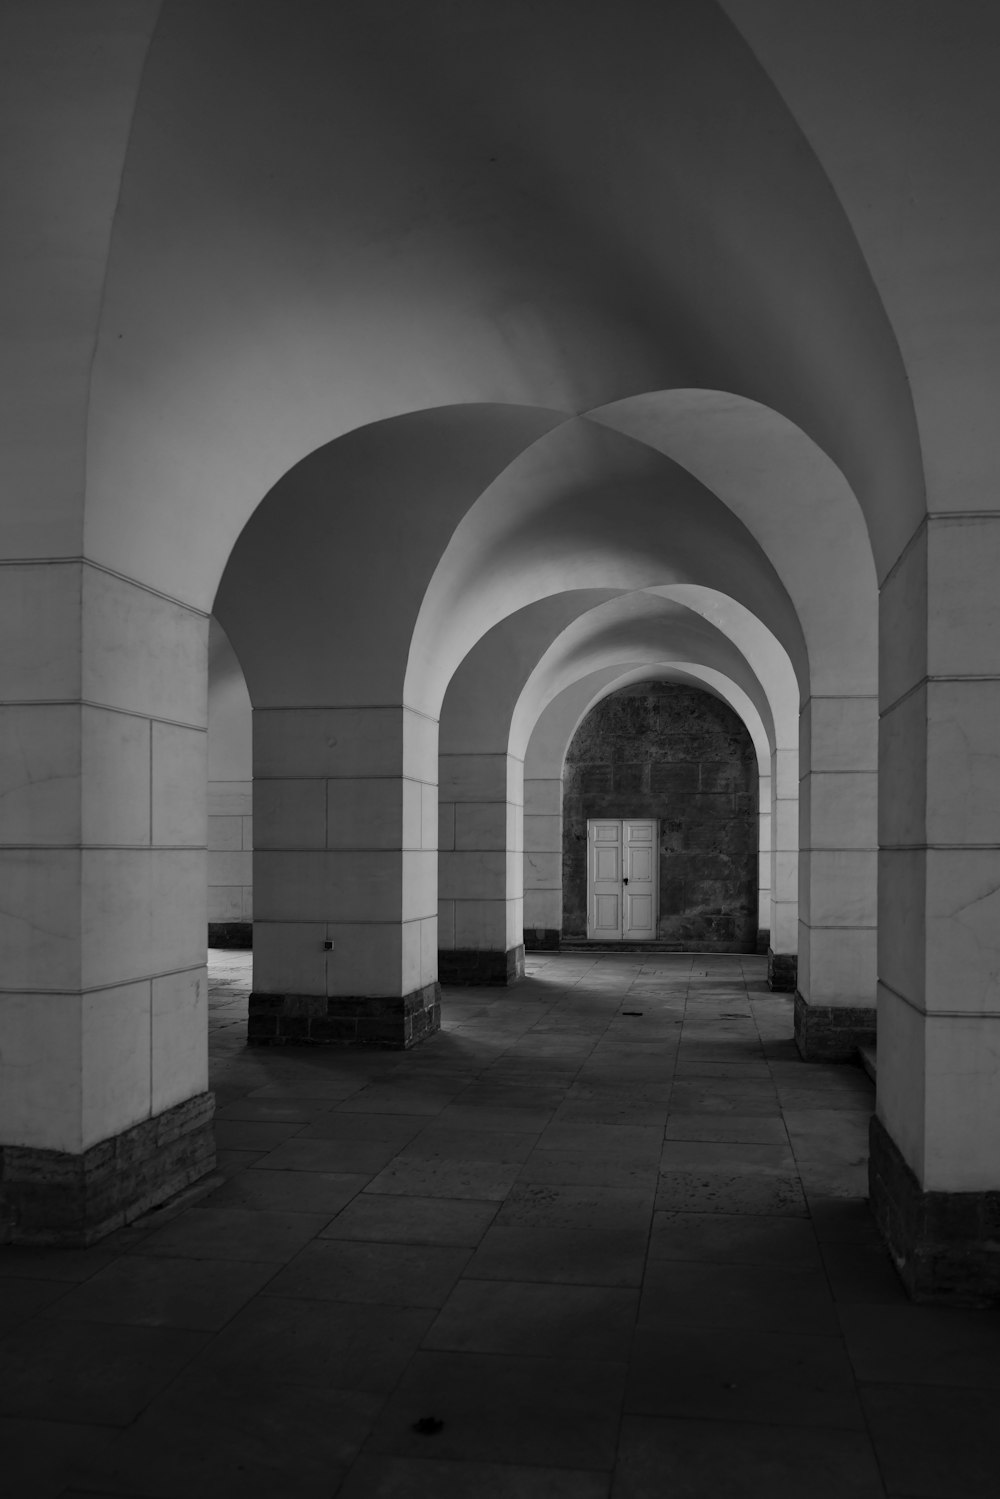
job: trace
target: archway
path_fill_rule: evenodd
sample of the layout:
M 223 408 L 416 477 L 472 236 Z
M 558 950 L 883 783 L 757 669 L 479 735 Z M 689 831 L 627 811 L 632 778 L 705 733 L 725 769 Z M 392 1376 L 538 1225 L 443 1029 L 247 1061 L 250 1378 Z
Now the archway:
M 579 940 L 596 934 L 592 905 L 596 897 L 588 832 L 596 819 L 651 820 L 656 832 L 649 939 L 658 946 L 687 951 L 757 952 L 758 794 L 757 759 L 751 737 L 736 714 L 716 696 L 690 686 L 646 680 L 615 688 L 584 716 L 566 749 L 562 804 L 563 934 Z M 600 936 L 609 941 L 607 916 Z

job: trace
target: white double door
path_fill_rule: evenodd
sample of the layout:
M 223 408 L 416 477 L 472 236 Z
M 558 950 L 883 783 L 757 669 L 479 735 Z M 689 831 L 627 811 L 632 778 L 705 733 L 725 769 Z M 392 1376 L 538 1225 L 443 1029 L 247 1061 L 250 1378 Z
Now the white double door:
M 657 823 L 655 819 L 604 819 L 588 819 L 588 940 L 635 941 L 654 940 L 657 933 Z

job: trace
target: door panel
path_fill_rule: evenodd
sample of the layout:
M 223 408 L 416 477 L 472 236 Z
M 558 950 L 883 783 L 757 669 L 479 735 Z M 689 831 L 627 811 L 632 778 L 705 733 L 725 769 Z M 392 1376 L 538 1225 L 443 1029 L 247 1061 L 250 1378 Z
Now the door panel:
M 617 895 L 597 894 L 594 900 L 594 928 L 599 931 L 612 931 L 616 934 L 620 933 L 619 918 L 619 900 Z
M 631 940 L 641 940 L 655 935 L 652 899 L 647 895 L 636 895 L 629 891 L 626 898 L 626 914 L 627 930 L 625 934 Z

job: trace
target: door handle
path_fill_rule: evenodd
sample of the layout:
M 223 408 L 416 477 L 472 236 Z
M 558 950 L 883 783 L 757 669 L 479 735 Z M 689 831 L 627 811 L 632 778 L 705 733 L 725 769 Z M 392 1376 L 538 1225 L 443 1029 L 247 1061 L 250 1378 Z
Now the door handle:
M 629 882 L 628 877 L 624 877 L 623 880 L 623 884 L 627 886 Z

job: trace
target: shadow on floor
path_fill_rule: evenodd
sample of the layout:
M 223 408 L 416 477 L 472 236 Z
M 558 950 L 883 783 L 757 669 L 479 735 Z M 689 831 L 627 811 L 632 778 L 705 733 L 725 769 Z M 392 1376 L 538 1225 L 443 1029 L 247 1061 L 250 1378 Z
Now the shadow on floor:
M 211 1043 L 220 1163 L 216 1175 L 177 1203 L 86 1251 L 0 1249 L 0 1422 L 6 1495 L 167 1499 L 735 1499 L 993 1499 L 1000 1490 L 1000 1433 L 995 1418 L 1000 1328 L 996 1314 L 920 1308 L 908 1304 L 866 1213 L 865 1156 L 873 1087 L 860 1068 L 802 1064 L 791 1040 L 791 998 L 767 994 L 761 957 L 534 954 L 515 990 L 446 990 L 443 1032 L 409 1054 L 247 1048 L 244 1043 L 250 953 L 212 954 Z

